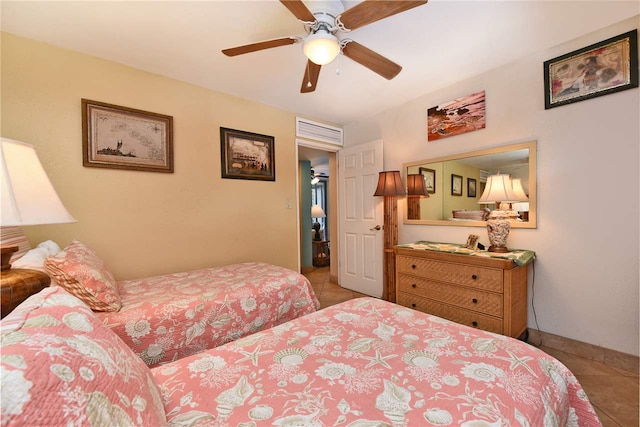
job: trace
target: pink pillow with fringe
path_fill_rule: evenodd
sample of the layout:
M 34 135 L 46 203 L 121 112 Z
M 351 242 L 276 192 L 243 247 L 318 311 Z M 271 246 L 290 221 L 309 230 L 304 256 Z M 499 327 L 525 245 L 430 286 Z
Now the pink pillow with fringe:
M 101 259 L 90 249 L 78 241 L 73 241 L 62 251 L 56 255 L 47 259 L 44 264 L 46 271 L 60 286 L 86 303 L 92 310 L 109 312 L 118 311 L 121 307 L 121 302 L 115 279 Z

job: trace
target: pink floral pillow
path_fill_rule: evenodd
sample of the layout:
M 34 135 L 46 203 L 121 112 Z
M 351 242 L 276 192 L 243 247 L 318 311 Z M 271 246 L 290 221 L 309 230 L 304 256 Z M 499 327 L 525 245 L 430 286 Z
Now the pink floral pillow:
M 46 270 L 53 279 L 62 287 L 85 302 L 92 310 L 109 312 L 118 311 L 122 306 L 115 279 L 100 258 L 90 249 L 78 241 L 73 241 L 65 249 L 54 256 L 47 259 L 44 264 Z
M 0 323 L 1 339 L 1 352 L 0 369 L 2 380 L 0 395 L 2 425 L 87 425 L 118 426 L 133 425 L 156 426 L 166 425 L 166 418 L 160 392 L 148 367 L 114 332 L 107 328 L 85 304 L 59 287 L 46 289 L 26 300 Z

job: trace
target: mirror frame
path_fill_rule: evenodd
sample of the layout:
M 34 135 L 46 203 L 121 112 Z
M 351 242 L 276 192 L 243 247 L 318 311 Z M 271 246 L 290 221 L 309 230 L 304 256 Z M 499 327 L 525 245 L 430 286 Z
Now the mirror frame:
M 528 148 L 529 150 L 529 205 L 530 209 L 529 214 L 529 221 L 525 222 L 511 222 L 511 228 L 522 228 L 533 229 L 537 228 L 537 140 L 501 146 L 470 152 L 454 154 L 447 156 L 403 163 L 403 177 L 405 183 L 407 178 L 407 171 L 409 167 L 454 160 L 458 160 L 471 157 L 495 154 Z M 430 220 L 420 220 L 408 219 L 408 212 L 407 199 L 405 196 L 403 224 L 412 225 L 425 225 L 475 227 L 486 227 L 486 221 L 466 221 Z

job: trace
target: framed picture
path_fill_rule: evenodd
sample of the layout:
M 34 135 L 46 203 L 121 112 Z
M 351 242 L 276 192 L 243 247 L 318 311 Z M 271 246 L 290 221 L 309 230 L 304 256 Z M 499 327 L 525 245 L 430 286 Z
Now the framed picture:
M 259 134 L 220 127 L 222 178 L 275 181 L 275 164 L 274 137 Z
M 638 86 L 638 57 L 637 30 L 634 30 L 544 62 L 545 109 L 556 107 L 636 87 Z
M 463 178 L 462 176 L 454 174 L 451 174 L 451 195 L 454 196 L 462 196 L 462 192 Z
M 479 237 L 478 235 L 470 234 L 464 247 L 468 249 L 476 250 L 478 247 Z
M 435 191 L 436 185 L 436 174 L 435 170 L 422 167 L 420 167 L 419 172 L 423 177 L 428 194 L 435 194 L 436 190 Z
M 477 182 L 476 179 L 471 178 L 467 178 L 467 196 L 473 198 L 475 198 L 477 194 L 476 191 L 476 186 Z
M 108 168 L 173 173 L 173 117 L 169 116 L 110 104 L 82 99 L 83 155 L 83 166 L 90 167 Z
M 431 108 L 427 109 L 427 124 L 428 142 L 433 141 L 485 128 L 485 91 L 480 91 L 461 98 L 446 102 Z

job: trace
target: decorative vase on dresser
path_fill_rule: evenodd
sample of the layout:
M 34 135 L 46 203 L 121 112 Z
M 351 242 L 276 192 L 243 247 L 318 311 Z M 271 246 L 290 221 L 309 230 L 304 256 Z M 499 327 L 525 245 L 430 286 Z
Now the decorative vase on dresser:
M 398 304 L 473 327 L 517 338 L 527 339 L 527 297 L 528 267 L 535 256 L 533 251 L 519 250 L 500 254 L 468 249 L 461 245 L 426 242 L 418 242 L 414 244 L 396 246 L 396 300 Z

